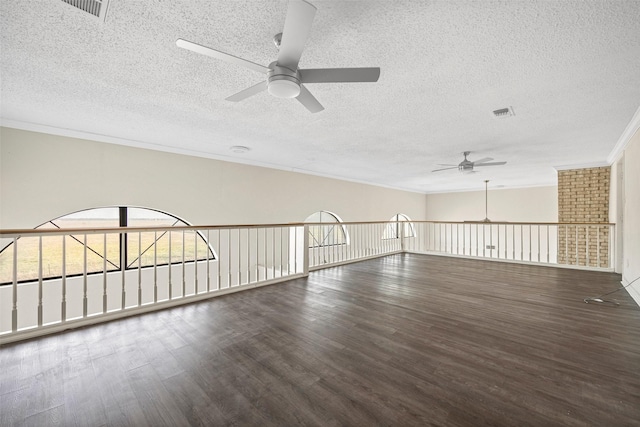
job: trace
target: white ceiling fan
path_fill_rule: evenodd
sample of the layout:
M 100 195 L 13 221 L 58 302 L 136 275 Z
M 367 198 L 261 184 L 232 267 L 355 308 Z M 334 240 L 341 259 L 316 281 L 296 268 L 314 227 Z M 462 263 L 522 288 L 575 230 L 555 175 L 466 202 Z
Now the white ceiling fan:
M 320 83 L 329 83 L 376 82 L 380 74 L 380 68 L 335 68 L 313 69 L 297 69 L 317 8 L 303 0 L 291 0 L 289 4 L 283 32 L 274 36 L 274 41 L 279 50 L 277 60 L 265 66 L 207 47 L 182 39 L 176 41 L 177 46 L 189 50 L 234 64 L 243 66 L 266 75 L 266 80 L 228 97 L 227 100 L 237 102 L 266 90 L 274 96 L 284 98 L 295 98 L 312 113 L 321 112 L 324 108 L 319 102 L 306 88 L 303 84 Z
M 464 151 L 464 160 L 457 165 L 449 164 L 438 164 L 441 166 L 448 166 L 440 169 L 433 170 L 432 172 L 436 172 L 440 171 L 453 169 L 457 169 L 462 172 L 467 173 L 471 173 L 476 172 L 473 167 L 488 166 L 494 166 L 503 165 L 507 163 L 506 161 L 495 162 L 491 162 L 493 158 L 488 157 L 475 161 L 468 161 L 467 156 L 472 152 L 468 151 Z

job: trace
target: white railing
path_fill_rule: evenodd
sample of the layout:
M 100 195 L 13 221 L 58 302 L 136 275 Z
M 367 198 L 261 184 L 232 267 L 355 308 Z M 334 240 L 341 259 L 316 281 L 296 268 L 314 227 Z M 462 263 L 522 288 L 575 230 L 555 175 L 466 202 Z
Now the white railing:
M 370 222 L 225 226 L 201 226 L 138 228 L 23 230 L 0 230 L 0 242 L 5 249 L 0 254 L 0 342 L 7 342 L 176 305 L 305 276 L 313 270 L 401 252 L 423 253 L 604 270 L 612 270 L 614 263 L 614 224 L 486 223 L 412 221 L 388 222 Z
M 404 249 L 409 252 L 428 253 L 551 265 L 590 269 L 613 270 L 614 266 L 615 237 L 614 224 L 605 223 L 599 224 L 479 222 L 413 222 L 416 232 L 414 237 L 405 238 Z
M 253 226 L 171 227 L 140 228 L 29 230 L 0 230 L 4 245 L 11 244 L 0 255 L 0 334 L 29 337 L 81 325 L 175 305 L 303 276 L 308 273 L 306 246 L 308 237 L 304 225 L 276 225 Z
M 308 224 L 312 236 L 309 240 L 309 270 L 315 270 L 326 267 L 402 252 L 402 241 L 401 236 L 397 231 L 396 223 L 392 222 L 346 222 L 348 223 Z M 314 229 L 322 237 L 313 239 Z

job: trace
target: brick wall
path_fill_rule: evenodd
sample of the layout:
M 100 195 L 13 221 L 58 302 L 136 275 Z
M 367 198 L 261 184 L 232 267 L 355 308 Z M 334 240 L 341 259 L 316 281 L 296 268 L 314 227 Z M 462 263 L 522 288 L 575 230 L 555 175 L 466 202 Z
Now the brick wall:
M 608 223 L 610 167 L 601 167 L 558 171 L 558 222 L 571 224 L 580 223 Z M 607 267 L 609 254 L 609 230 L 607 226 L 587 225 L 568 225 L 559 227 L 558 252 L 558 263 L 563 264 L 600 267 Z

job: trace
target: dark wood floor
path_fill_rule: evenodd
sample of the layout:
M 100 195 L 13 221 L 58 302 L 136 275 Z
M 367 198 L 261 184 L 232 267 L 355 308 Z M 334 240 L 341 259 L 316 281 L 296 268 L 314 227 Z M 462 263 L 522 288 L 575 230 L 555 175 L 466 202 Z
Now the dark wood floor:
M 1 350 L 0 425 L 156 426 L 167 425 L 306 425 L 569 426 L 613 426 L 640 425 L 640 310 L 625 292 L 614 294 L 620 307 L 584 303 L 583 299 L 617 288 L 620 276 L 612 274 L 418 255 L 397 255 L 315 272 L 306 278 L 218 298 L 200 303 L 4 346 Z

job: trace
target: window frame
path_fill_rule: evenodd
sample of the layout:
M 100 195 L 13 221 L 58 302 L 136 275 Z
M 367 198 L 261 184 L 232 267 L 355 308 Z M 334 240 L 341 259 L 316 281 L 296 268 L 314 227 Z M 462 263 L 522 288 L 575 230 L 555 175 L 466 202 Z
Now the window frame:
M 324 210 L 320 210 L 313 213 L 306 218 L 304 222 L 314 224 L 309 226 L 309 244 L 308 249 L 349 245 L 349 235 L 346 226 L 338 215 L 332 212 Z M 341 232 L 342 242 L 334 243 L 324 243 L 330 235 L 336 232 L 336 225 L 338 225 Z M 322 229 L 330 228 L 328 232 L 323 232 L 322 237 L 322 241 L 318 241 L 311 231 L 311 227 L 318 227 Z M 331 222 L 323 222 L 323 214 L 335 220 Z M 318 214 L 320 215 L 319 221 L 310 221 L 309 219 L 313 216 Z
M 403 237 L 416 237 L 415 229 L 414 225 L 411 219 L 405 214 L 401 213 L 397 213 L 390 219 L 386 229 L 383 235 L 382 240 L 386 240 L 399 239 L 401 235 L 400 230 L 400 226 L 404 227 L 408 226 L 410 231 L 409 235 L 404 234 Z M 390 237 L 385 237 L 385 236 L 389 230 Z
M 108 258 L 106 253 L 101 254 L 71 234 L 65 235 L 86 247 L 87 251 L 93 253 L 102 259 L 104 263 L 113 267 L 105 270 L 95 271 L 86 271 L 87 275 L 102 274 L 165 266 L 188 264 L 203 261 L 217 260 L 217 256 L 211 244 L 200 230 L 193 230 L 208 250 L 209 257 L 200 257 L 195 253 L 193 259 L 172 262 L 173 257 L 171 253 L 168 254 L 168 262 L 149 265 L 137 265 L 138 259 L 147 251 L 156 245 L 160 239 L 171 231 L 163 231 L 160 236 L 155 236 L 152 244 L 142 251 L 138 255 L 133 261 L 129 262 L 129 255 L 127 245 L 129 232 L 111 233 L 118 236 L 118 266 Z M 174 220 L 174 223 L 169 227 L 180 226 L 191 226 L 192 224 L 177 216 L 158 209 L 126 205 L 108 206 L 84 209 L 62 215 L 39 225 L 33 229 L 37 230 L 49 225 L 61 230 L 66 229 L 53 222 L 81 213 L 105 209 L 117 209 L 118 213 L 117 221 L 120 227 L 128 227 L 129 221 L 129 209 L 139 209 L 161 214 Z M 53 280 L 62 279 L 61 275 L 43 276 L 41 280 Z M 19 280 L 17 283 L 29 283 L 39 280 L 39 277 Z M 84 276 L 84 272 L 80 273 L 64 274 L 68 278 Z M 15 243 L 11 242 L 0 250 L 0 256 Z M 10 285 L 14 282 L 0 282 L 0 287 Z

